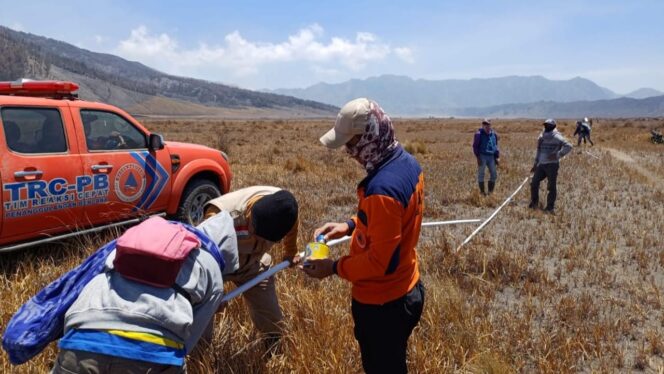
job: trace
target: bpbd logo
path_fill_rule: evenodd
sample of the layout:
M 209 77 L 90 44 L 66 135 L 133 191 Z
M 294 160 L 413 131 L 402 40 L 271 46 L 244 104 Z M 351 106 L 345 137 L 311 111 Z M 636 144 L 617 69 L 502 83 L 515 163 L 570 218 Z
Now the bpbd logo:
M 137 200 L 142 196 L 147 184 L 145 171 L 142 167 L 134 163 L 130 163 L 122 166 L 118 171 L 115 177 L 114 184 L 114 191 L 119 199 L 125 202 L 133 202 Z

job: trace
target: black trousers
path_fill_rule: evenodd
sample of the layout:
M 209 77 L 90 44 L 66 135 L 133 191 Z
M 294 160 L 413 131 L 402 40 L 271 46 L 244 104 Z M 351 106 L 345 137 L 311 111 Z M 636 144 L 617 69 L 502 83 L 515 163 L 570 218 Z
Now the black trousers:
M 363 368 L 367 374 L 380 373 L 407 373 L 406 358 L 408 338 L 419 321 L 423 310 L 425 295 L 424 287 L 419 281 L 412 290 L 402 297 L 382 305 L 363 304 L 355 300 L 352 301 L 352 313 L 355 324 L 354 335 L 360 346 Z
M 554 210 L 555 201 L 557 196 L 557 177 L 560 163 L 556 162 L 555 163 L 543 164 L 537 166 L 531 182 L 531 204 L 537 205 L 539 201 L 539 187 L 542 180 L 547 178 L 547 186 L 548 192 L 546 210 Z

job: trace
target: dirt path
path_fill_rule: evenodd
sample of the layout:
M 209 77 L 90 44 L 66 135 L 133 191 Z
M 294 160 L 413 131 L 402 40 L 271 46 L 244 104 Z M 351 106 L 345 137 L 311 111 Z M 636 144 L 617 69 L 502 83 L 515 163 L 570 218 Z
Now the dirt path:
M 655 186 L 662 191 L 664 191 L 664 180 L 650 172 L 650 171 L 637 163 L 632 157 L 625 153 L 619 150 L 611 148 L 602 148 L 607 151 L 608 151 L 610 155 L 616 159 L 625 163 L 628 167 L 637 172 L 643 176 Z

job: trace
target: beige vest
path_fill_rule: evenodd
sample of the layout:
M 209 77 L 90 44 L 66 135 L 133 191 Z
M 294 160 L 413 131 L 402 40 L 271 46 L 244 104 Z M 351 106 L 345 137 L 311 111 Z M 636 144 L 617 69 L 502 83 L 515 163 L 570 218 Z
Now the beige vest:
M 224 210 L 228 212 L 233 219 L 238 241 L 238 253 L 242 256 L 258 256 L 268 251 L 274 243 L 258 237 L 249 232 L 250 223 L 250 215 L 247 211 L 248 203 L 258 197 L 272 194 L 282 189 L 270 186 L 253 186 L 230 192 L 207 202 L 206 207 L 210 205 L 214 206 L 220 210 Z M 241 257 L 239 266 L 243 265 Z

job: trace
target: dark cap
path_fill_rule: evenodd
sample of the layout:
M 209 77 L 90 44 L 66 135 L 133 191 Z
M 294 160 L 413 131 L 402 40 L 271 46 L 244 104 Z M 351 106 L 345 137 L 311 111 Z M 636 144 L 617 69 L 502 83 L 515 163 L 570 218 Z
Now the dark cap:
M 251 212 L 252 221 L 255 234 L 260 237 L 273 242 L 279 241 L 290 231 L 297 220 L 298 216 L 298 205 L 294 196 L 289 191 L 281 190 L 273 194 L 261 197 L 253 206 Z

